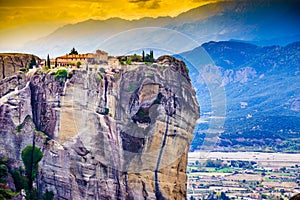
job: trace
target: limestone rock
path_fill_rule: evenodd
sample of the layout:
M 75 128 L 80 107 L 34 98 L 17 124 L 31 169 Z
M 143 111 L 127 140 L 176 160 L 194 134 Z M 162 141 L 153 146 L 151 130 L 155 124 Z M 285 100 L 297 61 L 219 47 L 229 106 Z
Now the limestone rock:
M 0 80 L 4 79 L 4 78 L 12 76 L 17 74 L 18 73 L 20 68 L 24 68 L 28 67 L 30 62 L 32 58 L 32 56 L 31 54 L 11 53 L 0 53 Z M 39 57 L 35 56 L 33 57 L 36 59 L 37 63 L 40 63 L 41 59 Z
M 36 145 L 40 147 L 44 156 L 39 165 L 39 171 L 36 183 L 41 191 L 53 191 L 56 199 L 186 199 L 186 175 L 187 155 L 192 138 L 194 126 L 199 116 L 199 106 L 184 63 L 170 56 L 164 56 L 151 66 L 132 63 L 125 68 L 117 71 L 108 65 L 106 72 L 100 71 L 97 67 L 70 71 L 73 75 L 67 79 L 56 79 L 53 73 L 37 72 L 27 78 L 27 83 L 24 88 L 5 95 L 1 98 L 0 111 L 0 131 L 1 155 L 14 161 L 13 167 L 22 166 L 20 155 L 23 148 L 35 141 Z

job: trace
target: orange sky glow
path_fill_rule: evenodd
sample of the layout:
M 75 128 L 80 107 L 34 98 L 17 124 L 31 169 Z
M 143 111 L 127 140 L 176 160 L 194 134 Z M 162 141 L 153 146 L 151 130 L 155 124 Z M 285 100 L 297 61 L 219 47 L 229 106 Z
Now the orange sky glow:
M 10 45 L 13 42 L 23 43 L 26 41 L 39 38 L 50 33 L 59 27 L 66 24 L 75 23 L 90 19 L 107 19 L 113 17 L 118 17 L 131 20 L 132 19 L 138 19 L 144 17 L 175 16 L 181 13 L 196 7 L 213 2 L 217 0 L 183 0 L 179 1 L 175 0 L 120 0 L 116 1 L 102 0 L 62 0 L 58 1 L 48 0 L 41 1 L 33 0 L 0 0 L 0 15 L 1 19 L 0 28 L 0 46 Z

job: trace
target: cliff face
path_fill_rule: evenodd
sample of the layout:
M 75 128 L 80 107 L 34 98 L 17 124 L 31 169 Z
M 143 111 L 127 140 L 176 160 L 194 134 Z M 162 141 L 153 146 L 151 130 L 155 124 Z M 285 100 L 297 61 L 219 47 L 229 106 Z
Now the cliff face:
M 29 54 L 13 53 L 0 53 L 0 80 L 10 76 L 15 75 L 18 73 L 20 68 L 24 68 L 28 67 L 33 55 Z M 36 56 L 34 56 L 35 59 L 37 63 L 40 63 L 41 59 Z
M 129 65 L 120 70 L 109 67 L 105 71 L 92 67 L 72 71 L 72 77 L 66 78 L 56 78 L 53 72 L 44 73 L 36 71 L 27 76 L 27 82 L 22 83 L 18 90 L 11 91 L 1 98 L 0 111 L 0 150 L 1 156 L 9 158 L 14 168 L 22 165 L 20 153 L 23 148 L 33 142 L 43 150 L 43 158 L 39 165 L 39 171 L 36 183 L 40 191 L 53 191 L 56 199 L 184 199 L 186 195 L 186 175 L 187 155 L 195 123 L 199 115 L 199 107 L 185 67 L 184 63 L 168 56 L 159 58 L 157 63 L 151 65 L 137 64 Z

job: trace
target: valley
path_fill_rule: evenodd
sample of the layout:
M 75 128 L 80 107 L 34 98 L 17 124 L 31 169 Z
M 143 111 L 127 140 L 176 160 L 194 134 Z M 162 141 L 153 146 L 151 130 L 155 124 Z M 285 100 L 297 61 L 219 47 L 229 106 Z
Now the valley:
M 188 175 L 188 199 L 212 199 L 220 197 L 222 194 L 222 199 L 274 199 L 288 199 L 292 196 L 300 192 L 300 162 L 299 160 L 300 154 L 274 153 L 248 152 L 203 152 L 198 151 L 189 153 L 187 173 Z

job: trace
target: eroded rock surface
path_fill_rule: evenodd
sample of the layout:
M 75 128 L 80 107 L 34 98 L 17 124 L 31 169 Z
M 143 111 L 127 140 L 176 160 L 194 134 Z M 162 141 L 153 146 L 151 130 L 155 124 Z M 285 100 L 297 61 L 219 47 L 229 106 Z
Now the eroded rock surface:
M 116 70 L 107 65 L 104 73 L 94 66 L 87 69 L 72 70 L 72 76 L 65 80 L 55 78 L 54 73 L 36 72 L 27 78 L 27 82 L 22 89 L 11 92 L 1 98 L 0 111 L 0 150 L 1 156 L 9 158 L 15 168 L 22 165 L 20 153 L 25 146 L 31 144 L 35 139 L 35 144 L 40 147 L 44 155 L 40 164 L 38 177 L 36 183 L 41 191 L 49 190 L 54 192 L 56 199 L 185 199 L 186 193 L 186 169 L 189 144 L 193 137 L 194 126 L 199 116 L 199 107 L 184 63 L 169 56 L 165 56 L 158 59 L 157 63 L 151 65 L 137 64 L 129 65 L 120 70 Z
M 0 81 L 5 78 L 8 77 L 15 75 L 18 73 L 20 68 L 24 68 L 28 67 L 33 55 L 29 54 L 13 53 L 0 53 Z M 41 59 L 39 57 L 35 56 L 34 57 L 37 63 L 40 63 Z

